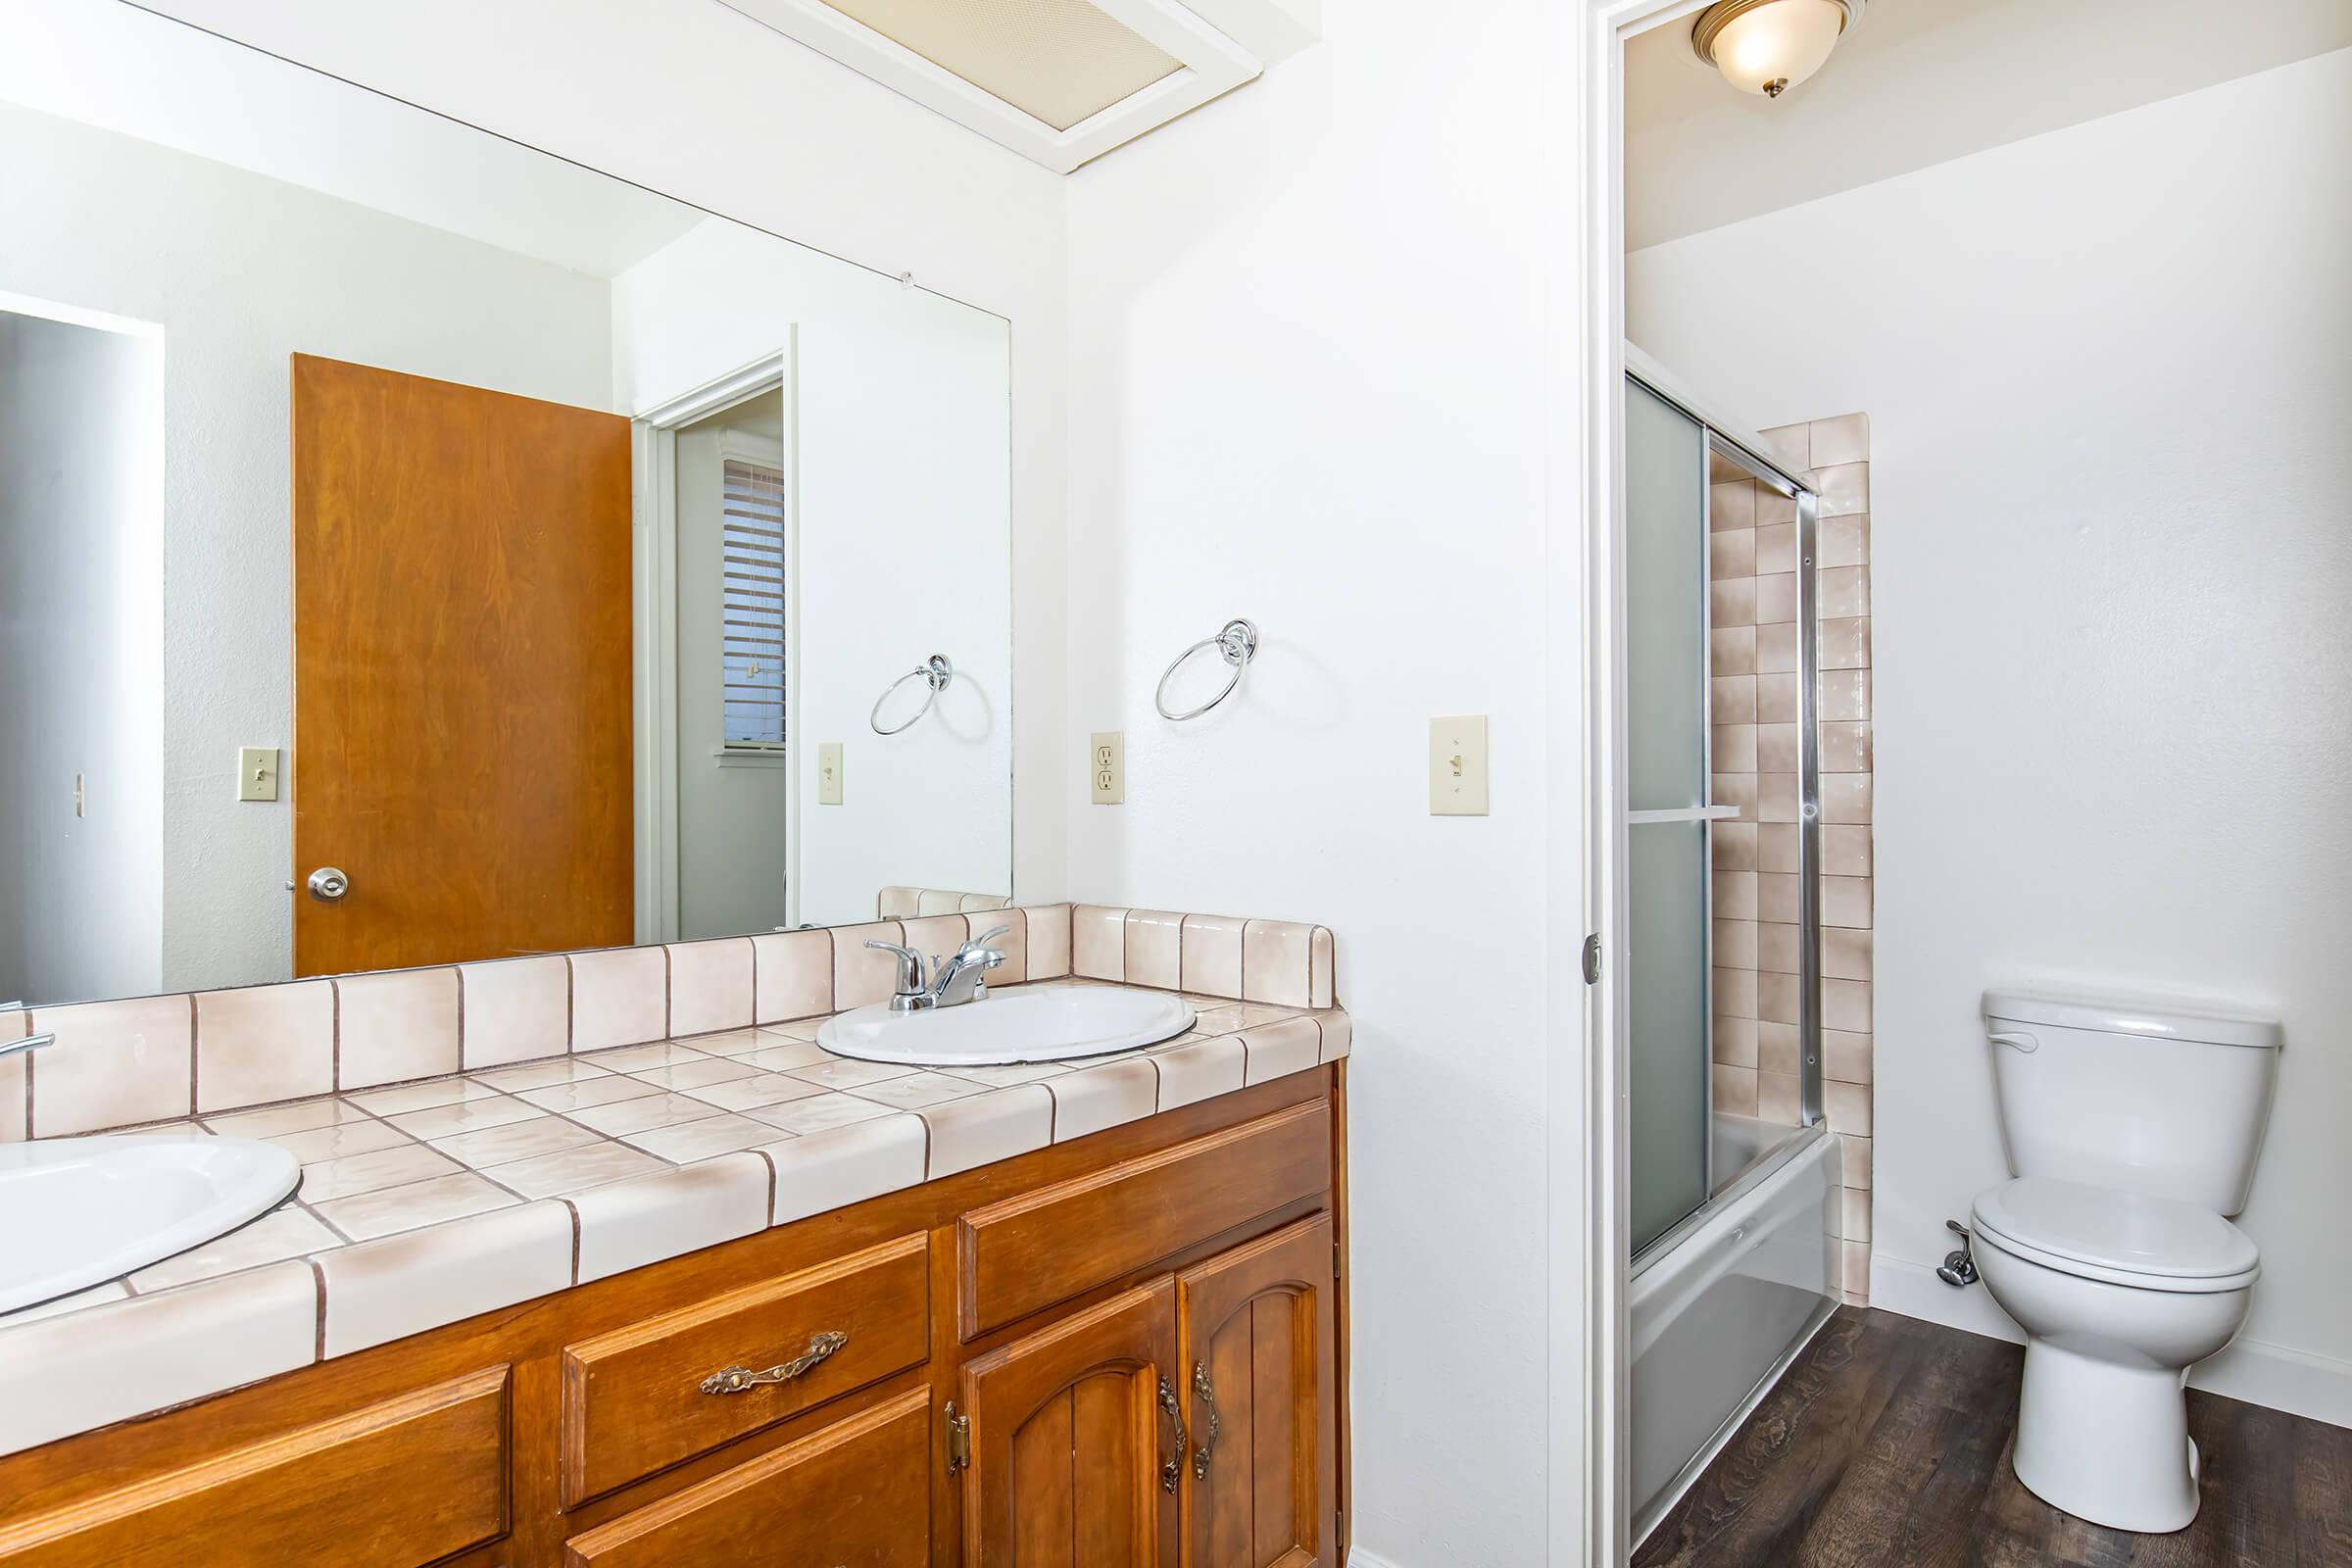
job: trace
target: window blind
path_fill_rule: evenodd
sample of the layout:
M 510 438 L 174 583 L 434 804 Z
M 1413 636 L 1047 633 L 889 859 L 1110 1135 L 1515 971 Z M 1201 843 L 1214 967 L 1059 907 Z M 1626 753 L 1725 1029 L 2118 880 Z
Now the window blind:
M 783 749 L 786 739 L 786 550 L 784 475 L 775 467 L 729 458 L 723 464 L 721 550 L 721 667 L 724 745 L 731 749 Z

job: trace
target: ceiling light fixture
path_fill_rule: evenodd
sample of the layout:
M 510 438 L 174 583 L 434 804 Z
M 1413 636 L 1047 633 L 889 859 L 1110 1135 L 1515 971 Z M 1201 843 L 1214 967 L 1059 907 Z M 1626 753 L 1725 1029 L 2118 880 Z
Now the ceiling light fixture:
M 1715 68 L 1736 89 L 1775 99 L 1820 71 L 1845 29 L 1859 19 L 1866 0 L 1721 0 L 1701 12 L 1692 29 L 1692 47 L 1699 58 Z

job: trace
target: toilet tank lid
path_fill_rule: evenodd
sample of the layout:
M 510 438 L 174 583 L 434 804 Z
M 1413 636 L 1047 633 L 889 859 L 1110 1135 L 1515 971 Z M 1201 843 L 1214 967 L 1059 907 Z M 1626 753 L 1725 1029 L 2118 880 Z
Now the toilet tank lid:
M 2168 1040 L 2261 1049 L 2279 1049 L 2284 1041 L 2278 1021 L 2204 1011 L 2191 1004 L 2158 1003 L 2110 998 L 2067 997 L 2026 991 L 1988 990 L 1983 996 L 1983 1012 L 1987 1021 L 2029 1023 Z

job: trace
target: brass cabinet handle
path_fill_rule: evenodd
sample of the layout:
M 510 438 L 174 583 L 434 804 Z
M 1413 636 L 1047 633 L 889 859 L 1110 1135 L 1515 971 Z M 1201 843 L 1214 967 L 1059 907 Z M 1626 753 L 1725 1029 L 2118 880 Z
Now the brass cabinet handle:
M 758 1386 L 786 1383 L 802 1377 L 847 1345 L 850 1336 L 845 1332 L 827 1331 L 812 1336 L 807 1350 L 801 1355 L 761 1371 L 755 1371 L 739 1364 L 731 1365 L 702 1380 L 700 1390 L 707 1395 L 730 1395 L 746 1392 Z
M 1175 1438 L 1175 1456 L 1163 1461 L 1161 1476 L 1163 1492 L 1173 1494 L 1177 1491 L 1182 1469 L 1182 1460 L 1189 1444 L 1189 1438 L 1177 1396 L 1164 1376 L 1159 1378 L 1157 1388 L 1159 1404 L 1173 1426 Z
M 1210 1378 L 1204 1364 L 1196 1361 L 1193 1383 L 1195 1393 L 1207 1408 L 1206 1441 L 1194 1455 L 1194 1473 L 1198 1481 L 1206 1481 L 1215 1446 L 1219 1437 L 1221 1426 Z

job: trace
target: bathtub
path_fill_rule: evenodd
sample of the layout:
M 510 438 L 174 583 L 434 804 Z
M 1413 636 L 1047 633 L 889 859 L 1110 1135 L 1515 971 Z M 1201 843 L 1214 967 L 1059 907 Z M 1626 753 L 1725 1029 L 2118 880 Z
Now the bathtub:
M 1824 1126 L 1793 1128 L 1720 1114 L 1712 1122 L 1715 1196 L 1636 1259 L 1629 1295 L 1631 1446 L 1630 1488 L 1637 1543 L 1669 1509 L 1838 1304 L 1841 1145 Z

